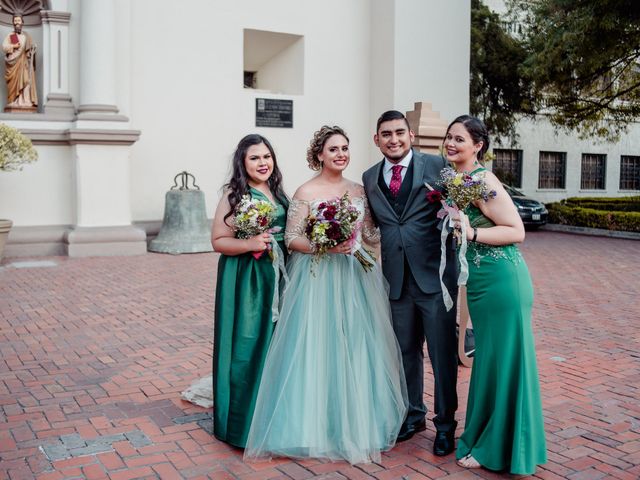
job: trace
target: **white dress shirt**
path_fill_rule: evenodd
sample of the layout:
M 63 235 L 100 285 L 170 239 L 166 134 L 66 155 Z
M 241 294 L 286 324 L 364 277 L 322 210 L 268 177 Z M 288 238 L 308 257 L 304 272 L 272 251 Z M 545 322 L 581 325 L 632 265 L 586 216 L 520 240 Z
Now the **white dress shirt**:
M 393 175 L 392 168 L 395 165 L 399 165 L 403 166 L 401 173 L 402 180 L 404 180 L 406 173 L 412 159 L 412 150 L 409 150 L 408 154 L 398 163 L 392 163 L 385 157 L 383 169 L 383 177 L 386 185 L 389 186 Z

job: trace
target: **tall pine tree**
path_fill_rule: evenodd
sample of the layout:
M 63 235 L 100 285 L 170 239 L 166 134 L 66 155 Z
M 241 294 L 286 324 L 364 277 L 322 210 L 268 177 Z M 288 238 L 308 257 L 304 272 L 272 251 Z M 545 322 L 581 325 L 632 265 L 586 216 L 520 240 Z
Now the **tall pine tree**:
M 577 131 L 583 137 L 596 136 L 606 140 L 615 140 L 627 129 L 629 124 L 640 118 L 640 2 L 636 0 L 510 0 L 511 19 L 523 22 L 524 45 L 528 53 L 520 73 L 531 81 L 534 110 L 547 116 L 556 127 Z
M 515 140 L 515 127 L 520 114 L 533 114 L 530 81 L 522 74 L 524 63 L 527 57 L 527 52 L 521 43 L 504 30 L 504 22 L 479 0 L 472 0 L 471 10 L 470 101 L 470 112 L 482 119 L 494 137 Z

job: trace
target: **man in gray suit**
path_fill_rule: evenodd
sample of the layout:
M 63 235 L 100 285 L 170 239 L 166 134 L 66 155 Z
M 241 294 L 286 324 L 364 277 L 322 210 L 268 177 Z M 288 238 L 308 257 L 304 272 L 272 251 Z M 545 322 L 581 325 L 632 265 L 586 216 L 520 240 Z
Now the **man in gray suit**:
M 426 428 L 425 416 L 428 411 L 423 401 L 423 346 L 425 337 L 434 374 L 434 403 L 436 435 L 433 452 L 440 457 L 453 452 L 456 425 L 457 395 L 456 391 L 457 371 L 456 308 L 446 311 L 439 278 L 441 246 L 438 212 L 440 205 L 427 202 L 425 182 L 435 187 L 441 170 L 447 163 L 442 157 L 420 153 L 410 148 L 414 136 L 404 115 L 397 111 L 386 111 L 378 120 L 374 141 L 385 158 L 366 171 L 362 179 L 373 217 L 381 232 L 382 269 L 390 287 L 389 295 L 392 313 L 393 325 L 402 353 L 409 398 L 409 412 L 396 440 L 404 441 Z M 457 264 L 454 241 L 451 235 L 447 239 L 446 267 L 443 280 L 455 303 L 457 296 Z

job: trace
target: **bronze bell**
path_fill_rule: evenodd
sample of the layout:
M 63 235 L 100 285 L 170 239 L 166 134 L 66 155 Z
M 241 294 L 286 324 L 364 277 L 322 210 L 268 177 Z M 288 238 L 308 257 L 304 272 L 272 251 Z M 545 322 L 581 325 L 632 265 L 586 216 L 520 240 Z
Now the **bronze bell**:
M 174 176 L 174 186 L 166 193 L 163 223 L 157 237 L 150 242 L 148 250 L 154 252 L 175 254 L 209 252 L 213 251 L 211 243 L 211 233 L 209 223 L 206 214 L 206 207 L 204 194 L 195 183 L 195 177 L 189 173 L 184 171 Z M 194 189 L 188 188 L 189 178 L 191 178 Z M 180 176 L 182 185 L 178 188 L 177 180 Z

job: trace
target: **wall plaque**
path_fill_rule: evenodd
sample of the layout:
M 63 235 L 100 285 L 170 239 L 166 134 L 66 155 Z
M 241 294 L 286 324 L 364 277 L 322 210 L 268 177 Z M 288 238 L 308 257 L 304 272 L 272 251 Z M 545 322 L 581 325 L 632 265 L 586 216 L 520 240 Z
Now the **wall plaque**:
M 293 100 L 272 99 L 256 98 L 256 127 L 293 128 Z

